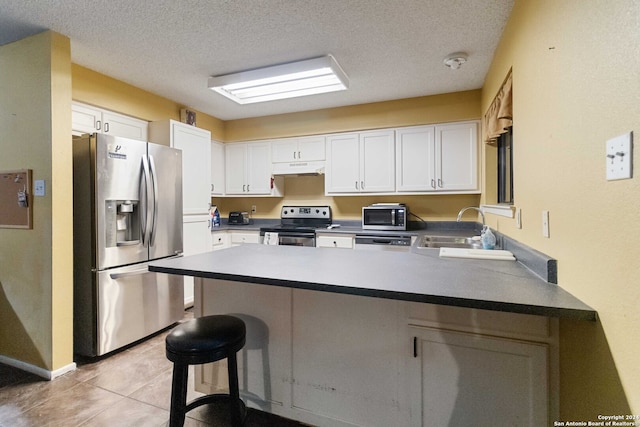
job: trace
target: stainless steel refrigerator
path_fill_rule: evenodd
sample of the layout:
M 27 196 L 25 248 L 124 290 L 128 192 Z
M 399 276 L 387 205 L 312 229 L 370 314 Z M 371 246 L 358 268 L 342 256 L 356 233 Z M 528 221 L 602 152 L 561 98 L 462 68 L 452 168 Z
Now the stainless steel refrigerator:
M 184 316 L 183 277 L 152 273 L 148 271 L 147 262 L 151 260 L 180 256 L 183 250 L 182 221 L 182 154 L 180 150 L 160 145 L 99 134 L 73 139 L 74 215 L 74 353 L 88 356 L 100 356 L 139 340 L 176 322 Z

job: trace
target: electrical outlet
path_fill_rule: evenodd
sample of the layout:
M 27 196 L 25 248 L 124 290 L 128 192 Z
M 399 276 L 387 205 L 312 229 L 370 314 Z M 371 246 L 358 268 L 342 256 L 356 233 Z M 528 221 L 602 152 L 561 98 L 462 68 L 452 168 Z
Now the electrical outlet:
M 515 215 L 516 221 L 516 228 L 521 229 L 522 227 L 521 209 L 517 207 Z
M 251 213 L 256 213 L 256 205 L 252 205 L 251 208 Z
M 543 210 L 542 213 L 542 233 L 544 237 L 548 238 L 550 237 L 549 224 L 549 211 L 547 210 Z

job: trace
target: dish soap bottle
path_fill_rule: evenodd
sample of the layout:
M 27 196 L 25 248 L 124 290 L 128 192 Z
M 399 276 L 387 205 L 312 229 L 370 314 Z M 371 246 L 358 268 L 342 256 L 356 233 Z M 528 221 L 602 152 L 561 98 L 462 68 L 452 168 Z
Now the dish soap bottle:
M 220 215 L 217 206 L 213 205 L 215 206 L 211 206 L 210 212 L 211 222 L 211 226 L 212 228 L 216 227 L 220 227 Z
M 495 247 L 496 242 L 496 238 L 489 227 L 490 226 L 484 225 L 481 234 L 481 240 L 483 248 L 484 249 L 494 249 Z

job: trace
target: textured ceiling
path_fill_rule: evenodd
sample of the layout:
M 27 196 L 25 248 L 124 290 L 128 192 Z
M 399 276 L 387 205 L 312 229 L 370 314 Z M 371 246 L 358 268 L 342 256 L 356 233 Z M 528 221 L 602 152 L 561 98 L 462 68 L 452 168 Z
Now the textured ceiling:
M 70 38 L 73 62 L 224 120 L 359 104 L 474 89 L 481 87 L 514 0 L 186 0 L 180 1 L 170 0 L 0 0 L 0 46 L 49 28 Z M 207 89 L 207 77 L 319 56 L 332 53 L 349 77 L 351 88 L 347 91 L 241 106 Z M 468 62 L 459 70 L 450 70 L 443 65 L 443 58 L 456 51 L 468 52 Z

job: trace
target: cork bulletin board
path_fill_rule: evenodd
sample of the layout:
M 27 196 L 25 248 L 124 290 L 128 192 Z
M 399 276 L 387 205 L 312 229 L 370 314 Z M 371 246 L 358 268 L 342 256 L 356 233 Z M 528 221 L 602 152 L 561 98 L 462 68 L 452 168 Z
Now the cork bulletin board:
M 31 190 L 32 170 L 28 169 L 23 170 L 5 171 L 0 171 L 0 228 L 17 228 L 32 229 L 32 203 Z

